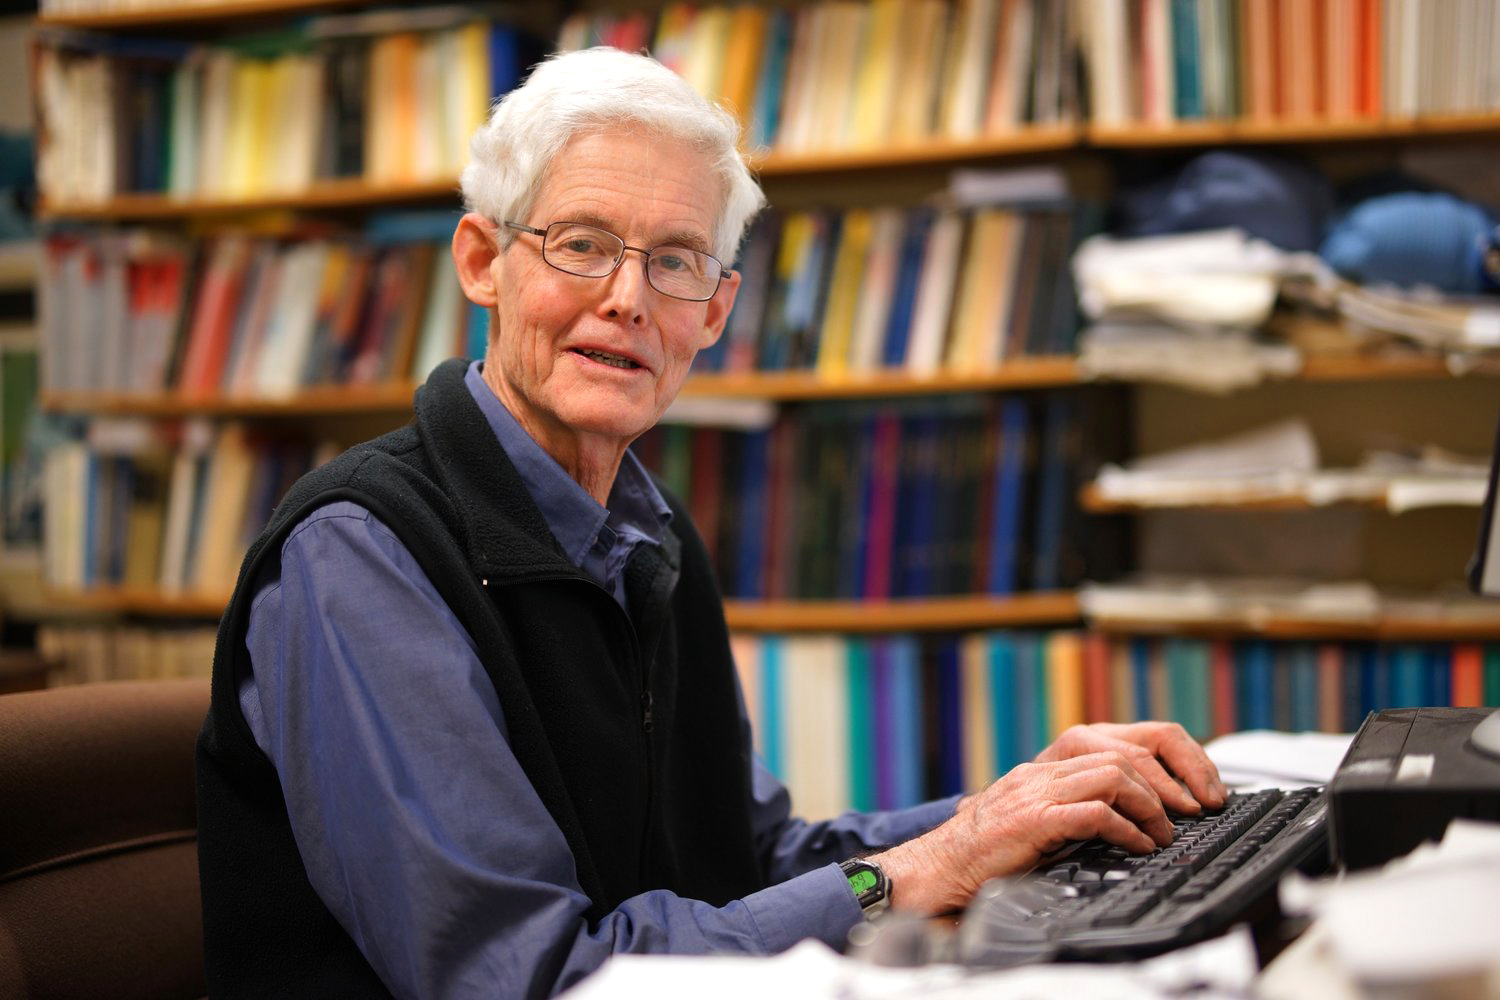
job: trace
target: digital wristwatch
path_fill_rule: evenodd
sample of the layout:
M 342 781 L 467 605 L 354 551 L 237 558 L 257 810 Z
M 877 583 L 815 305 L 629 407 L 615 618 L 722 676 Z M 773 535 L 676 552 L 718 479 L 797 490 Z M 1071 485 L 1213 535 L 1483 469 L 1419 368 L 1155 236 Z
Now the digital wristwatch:
M 841 863 L 840 867 L 866 918 L 871 918 L 887 910 L 890 906 L 893 888 L 889 878 L 877 863 L 863 859 L 850 859 Z

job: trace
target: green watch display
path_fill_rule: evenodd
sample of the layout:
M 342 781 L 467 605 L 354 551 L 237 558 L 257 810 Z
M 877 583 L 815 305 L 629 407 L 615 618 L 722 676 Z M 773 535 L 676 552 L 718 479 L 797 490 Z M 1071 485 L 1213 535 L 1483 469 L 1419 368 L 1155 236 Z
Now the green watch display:
M 864 859 L 851 859 L 841 863 L 840 867 L 848 881 L 850 887 L 867 918 L 876 916 L 890 907 L 893 887 L 889 878 L 878 864 Z

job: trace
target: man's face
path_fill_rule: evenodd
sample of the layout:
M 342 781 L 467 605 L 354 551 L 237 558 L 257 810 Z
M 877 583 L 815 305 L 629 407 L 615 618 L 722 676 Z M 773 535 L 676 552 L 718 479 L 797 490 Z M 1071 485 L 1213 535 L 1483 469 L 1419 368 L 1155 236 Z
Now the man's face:
M 491 264 L 498 300 L 486 366 L 486 379 L 529 433 L 566 467 L 591 448 L 622 449 L 656 422 L 679 391 L 696 353 L 718 339 L 733 301 L 739 277 L 728 275 L 709 302 L 683 301 L 654 290 L 645 279 L 644 255 L 627 251 L 621 265 L 607 278 L 588 278 L 562 272 L 542 261 L 540 237 L 523 233 Z M 629 246 L 649 249 L 667 243 L 712 253 L 712 235 L 722 194 L 705 158 L 683 143 L 621 130 L 575 137 L 554 159 L 529 218 L 514 220 L 540 229 L 559 221 L 584 222 L 618 235 Z

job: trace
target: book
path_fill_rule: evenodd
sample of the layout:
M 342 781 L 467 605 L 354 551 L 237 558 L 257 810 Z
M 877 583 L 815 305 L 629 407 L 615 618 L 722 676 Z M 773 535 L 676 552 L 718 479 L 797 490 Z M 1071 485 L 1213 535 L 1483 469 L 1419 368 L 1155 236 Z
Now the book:
M 898 82 L 907 40 L 900 32 L 908 0 L 871 0 L 866 26 L 866 34 L 858 55 L 853 84 L 847 144 L 856 148 L 878 147 L 888 141 Z
M 874 220 L 870 212 L 853 208 L 844 215 L 827 295 L 827 304 L 822 317 L 822 326 L 818 335 L 815 371 L 822 378 L 836 378 L 846 375 L 850 371 L 851 347 L 862 285 L 865 280 L 874 228 Z
M 888 207 L 872 211 L 869 249 L 854 311 L 848 355 L 848 371 L 858 373 L 870 373 L 880 368 L 889 326 L 889 317 L 897 291 L 897 270 L 901 262 L 905 216 L 900 210 Z
M 1298 643 L 1292 646 L 1290 704 L 1290 730 L 1298 732 L 1317 731 L 1319 727 L 1319 697 L 1318 650 L 1312 643 Z
M 986 132 L 995 133 L 1015 129 L 1029 117 L 1026 105 L 1028 85 L 1033 79 L 1033 25 L 1036 15 L 1034 0 L 1002 0 L 995 23 L 994 58 L 990 77 L 984 119 Z M 1034 82 L 1040 100 L 1048 85 L 1039 72 Z M 1043 1 L 1043 10 L 1061 11 L 1062 5 Z
M 1390 651 L 1390 675 L 1391 681 L 1390 708 L 1419 707 L 1429 703 L 1428 688 L 1425 677 L 1426 667 L 1422 649 L 1415 644 L 1403 643 L 1392 647 Z
M 1082 648 L 1084 689 L 1084 722 L 1090 723 L 1115 721 L 1113 705 L 1114 688 L 1112 648 L 1108 636 L 1091 630 L 1082 635 Z
M 800 637 L 787 642 L 788 661 L 784 679 L 788 686 L 784 708 L 786 715 L 786 771 L 788 784 L 797 800 L 799 813 L 811 820 L 831 818 L 849 809 L 848 773 L 849 767 L 848 703 L 849 695 L 842 641 L 832 636 Z
M 911 144 L 937 131 L 937 117 L 943 91 L 944 72 L 952 42 L 950 30 L 951 7 L 942 0 L 907 0 L 903 12 L 900 35 L 907 47 L 900 86 L 896 88 L 889 129 L 890 139 L 899 144 Z
M 894 809 L 919 804 L 926 799 L 920 764 L 920 753 L 925 741 L 923 721 L 925 701 L 921 682 L 920 653 L 915 641 L 907 636 L 883 640 L 888 655 L 890 710 L 892 739 L 891 744 L 895 757 L 893 772 Z
M 877 789 L 876 774 L 877 760 L 875 695 L 871 667 L 871 640 L 855 638 L 844 641 L 848 722 L 849 808 L 863 812 L 877 809 Z
M 1236 699 L 1239 711 L 1238 729 L 1268 729 L 1274 727 L 1273 710 L 1273 650 L 1269 643 L 1257 639 L 1239 645 L 1239 682 Z
M 463 355 L 463 297 L 455 267 L 447 254 L 433 253 L 431 259 L 428 283 L 429 292 L 410 366 L 404 373 L 397 370 L 392 373 L 398 376 L 403 375 L 421 383 L 442 360 Z
M 1209 641 L 1210 700 L 1211 706 L 1211 732 L 1216 736 L 1235 731 L 1237 716 L 1234 651 L 1229 640 L 1221 638 Z
M 1203 73 L 1198 0 L 1170 0 L 1175 117 L 1181 120 L 1195 120 L 1204 117 Z
M 1027 758 L 1022 748 L 1018 702 L 1019 682 L 1017 676 L 1017 646 L 1014 632 L 993 632 L 988 635 L 988 658 L 990 703 L 993 718 L 995 774 L 1003 775 Z
M 245 384 L 252 385 L 258 394 L 273 398 L 288 396 L 306 383 L 301 376 L 307 371 L 307 360 L 318 321 L 320 306 L 331 292 L 330 283 L 346 276 L 339 270 L 330 269 L 330 260 L 344 261 L 342 254 L 335 257 L 330 244 L 322 241 L 310 241 L 293 246 L 286 252 L 283 285 L 267 324 L 263 339 L 252 361 L 253 373 L 246 371 Z
M 210 250 L 187 337 L 177 388 L 186 394 L 203 395 L 213 392 L 219 384 L 225 360 L 228 354 L 236 320 L 242 307 L 245 281 L 250 268 L 253 249 L 251 242 L 243 236 L 232 235 L 218 239 Z
M 231 589 L 243 554 L 241 529 L 255 466 L 256 458 L 243 424 L 231 423 L 224 426 L 216 437 L 208 457 L 208 465 L 202 486 L 197 545 L 185 555 L 191 566 L 183 583 L 190 590 L 218 594 Z
M 760 675 L 762 724 L 758 743 L 765 764 L 770 771 L 784 782 L 787 777 L 785 718 L 784 706 L 788 700 L 783 688 L 786 680 L 783 676 L 783 664 L 784 638 L 772 635 L 764 637 L 761 643 Z
M 999 718 L 995 712 L 991 681 L 989 641 L 982 633 L 971 633 L 959 639 L 958 654 L 960 681 L 959 703 L 961 707 L 962 761 L 963 770 L 962 787 L 970 792 L 983 788 L 998 775 L 995 728 Z
M 941 211 L 933 221 L 922 256 L 923 264 L 916 290 L 905 361 L 906 370 L 915 375 L 931 375 L 939 369 L 944 353 L 954 289 L 959 267 L 966 226 L 964 216 L 952 211 Z
M 1482 647 L 1473 643 L 1461 643 L 1454 646 L 1451 655 L 1451 679 L 1452 705 L 1459 707 L 1479 707 L 1485 704 L 1483 664 L 1484 653 Z
M 943 96 L 941 133 L 952 138 L 968 138 L 979 134 L 984 123 L 991 70 L 994 63 L 995 27 L 1001 0 L 958 0 L 953 31 L 954 48 L 949 53 L 948 73 Z
M 1085 686 L 1084 645 L 1081 635 L 1072 631 L 1056 631 L 1049 634 L 1045 647 L 1049 718 L 1047 741 L 1053 739 L 1071 726 L 1084 724 L 1087 717 Z
M 195 424 L 189 426 L 181 444 L 173 455 L 167 499 L 160 567 L 159 587 L 168 594 L 180 593 L 189 587 L 189 561 L 192 550 L 193 527 L 201 507 L 202 482 L 206 468 L 210 433 L 205 425 Z
M 1016 592 L 1022 548 L 1021 534 L 1026 517 L 1025 476 L 1029 464 L 1030 432 L 1030 407 L 1023 398 L 1011 397 L 1004 400 L 999 411 L 999 453 L 994 463 L 992 512 L 987 560 L 986 593 L 1004 595 Z
M 281 274 L 283 261 L 280 249 L 268 241 L 256 245 L 246 285 L 244 303 L 236 318 L 217 388 L 226 393 L 244 394 L 250 388 L 254 365 L 282 287 Z
M 936 707 L 939 712 L 934 734 L 938 740 L 938 759 L 936 763 L 936 779 L 931 790 L 936 796 L 961 795 L 966 792 L 963 753 L 965 738 L 963 731 L 963 692 L 958 641 L 951 636 L 937 641 L 933 660 L 936 682 Z
M 722 103 L 740 119 L 742 126 L 748 126 L 751 120 L 758 82 L 772 17 L 769 9 L 753 4 L 744 4 L 734 8 L 729 14 L 730 21 L 724 48 L 721 81 L 718 89 Z
M 922 273 L 931 225 L 934 217 L 931 210 L 918 208 L 913 210 L 906 218 L 895 282 L 882 341 L 881 366 L 890 369 L 902 369 L 907 361 L 909 336 L 914 316 L 919 279 Z

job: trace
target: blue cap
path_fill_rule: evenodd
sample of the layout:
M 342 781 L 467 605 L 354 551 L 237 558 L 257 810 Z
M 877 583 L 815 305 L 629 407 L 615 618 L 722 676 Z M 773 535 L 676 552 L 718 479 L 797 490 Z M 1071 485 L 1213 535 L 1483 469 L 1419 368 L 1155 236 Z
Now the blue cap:
M 1122 192 L 1118 205 L 1123 217 L 1121 236 L 1145 236 L 1234 227 L 1286 250 L 1307 251 L 1317 249 L 1333 210 L 1335 193 L 1327 179 L 1306 164 L 1267 155 L 1232 151 L 1211 151 L 1196 157 L 1172 177 Z
M 1425 285 L 1448 292 L 1473 293 L 1487 290 L 1483 277 L 1488 248 L 1495 232 L 1495 220 L 1481 207 L 1444 193 L 1405 192 L 1372 198 L 1354 207 L 1330 232 L 1319 251 L 1327 263 L 1342 276 L 1363 283 L 1387 283 L 1403 286 Z

